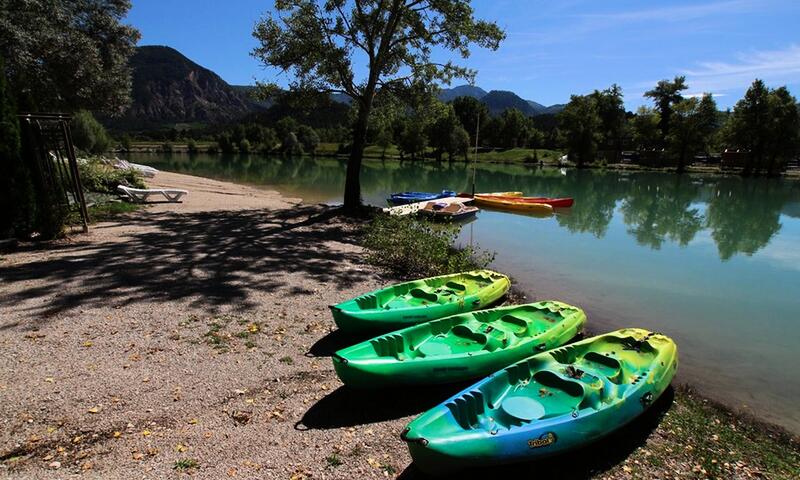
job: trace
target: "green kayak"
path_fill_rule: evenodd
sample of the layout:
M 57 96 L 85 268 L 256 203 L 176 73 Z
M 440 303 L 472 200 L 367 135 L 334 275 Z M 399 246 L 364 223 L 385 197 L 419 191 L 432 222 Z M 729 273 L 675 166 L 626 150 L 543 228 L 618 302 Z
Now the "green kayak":
M 581 331 L 587 317 L 581 309 L 555 301 L 546 301 L 525 305 L 502 307 L 456 315 L 410 327 L 371 339 L 339 351 L 332 358 L 337 375 L 347 385 L 362 388 L 376 388 L 393 385 L 432 384 L 462 381 L 487 375 L 535 353 L 563 345 Z
M 478 270 L 467 272 L 428 278 L 398 284 L 371 292 L 330 307 L 336 324 L 342 331 L 383 333 L 456 314 L 475 310 L 488 306 L 503 296 L 511 286 L 507 276 L 488 270 Z
M 423 414 L 410 423 L 400 436 L 408 444 L 413 461 L 424 472 L 439 474 L 464 468 L 532 460 L 573 449 L 599 439 L 641 415 L 668 387 L 677 369 L 677 347 L 671 339 L 663 335 L 630 328 L 591 338 L 534 356 L 491 375 Z

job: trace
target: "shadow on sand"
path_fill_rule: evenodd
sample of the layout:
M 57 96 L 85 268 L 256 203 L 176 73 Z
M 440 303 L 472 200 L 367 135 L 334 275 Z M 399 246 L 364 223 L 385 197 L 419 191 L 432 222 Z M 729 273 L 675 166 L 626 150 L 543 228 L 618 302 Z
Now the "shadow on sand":
M 329 429 L 355 426 L 397 419 L 421 413 L 440 403 L 468 386 L 473 382 L 427 387 L 388 388 L 377 390 L 361 390 L 343 386 L 334 391 L 313 405 L 296 425 L 296 429 Z
M 513 478 L 525 478 L 586 479 L 599 475 L 624 461 L 632 452 L 645 444 L 648 438 L 657 427 L 661 419 L 671 407 L 674 399 L 674 389 L 670 386 L 646 412 L 634 421 L 610 435 L 579 449 L 538 461 L 503 466 L 472 469 L 467 474 L 460 472 L 451 477 L 460 479 L 476 477 Z M 397 478 L 407 480 L 432 478 L 419 471 L 412 462 Z
M 356 244 L 354 229 L 338 219 L 336 210 L 313 206 L 300 206 L 290 209 L 272 210 L 218 211 L 176 214 L 141 212 L 120 220 L 132 229 L 125 237 L 103 242 L 87 241 L 77 236 L 71 244 L 55 245 L 47 249 L 54 254 L 29 262 L 0 266 L 0 281 L 4 285 L 34 281 L 37 285 L 0 294 L 0 309 L 28 302 L 19 312 L 37 318 L 29 322 L 18 319 L 0 323 L 0 330 L 17 327 L 34 328 L 49 317 L 85 304 L 103 303 L 121 307 L 141 301 L 167 302 L 190 297 L 192 306 L 212 310 L 229 304 L 245 310 L 255 307 L 251 294 L 258 292 L 276 292 L 289 295 L 305 293 L 286 285 L 282 278 L 286 274 L 298 273 L 316 282 L 332 282 L 343 288 L 363 280 L 366 274 L 355 268 L 347 268 L 348 262 L 359 263 L 359 254 L 351 249 L 337 247 L 333 244 Z M 101 233 L 104 225 L 98 225 L 94 230 Z M 37 245 L 30 250 L 42 249 Z

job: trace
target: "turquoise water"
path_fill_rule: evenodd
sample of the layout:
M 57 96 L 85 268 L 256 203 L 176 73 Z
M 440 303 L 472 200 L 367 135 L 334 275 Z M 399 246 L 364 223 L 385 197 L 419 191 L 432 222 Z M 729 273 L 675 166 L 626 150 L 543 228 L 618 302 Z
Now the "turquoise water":
M 678 342 L 682 362 L 678 379 L 695 385 L 699 390 L 723 402 L 800 432 L 800 352 L 797 345 L 800 335 L 800 182 L 703 175 L 682 175 L 647 172 L 635 173 L 540 169 L 517 165 L 478 165 L 477 191 L 524 191 L 526 195 L 573 196 L 576 206 L 548 218 L 482 210 L 475 221 L 463 227 L 460 240 L 498 253 L 494 267 L 508 273 L 533 299 L 556 298 L 585 307 L 593 332 L 637 325 L 669 334 Z M 333 159 L 271 159 L 258 157 L 172 156 L 137 155 L 130 159 L 167 170 L 266 186 L 311 202 L 340 202 L 345 164 Z M 443 165 L 388 162 L 367 162 L 362 174 L 364 200 L 382 206 L 388 193 L 406 190 L 438 191 L 442 189 L 469 190 L 469 170 L 463 163 Z

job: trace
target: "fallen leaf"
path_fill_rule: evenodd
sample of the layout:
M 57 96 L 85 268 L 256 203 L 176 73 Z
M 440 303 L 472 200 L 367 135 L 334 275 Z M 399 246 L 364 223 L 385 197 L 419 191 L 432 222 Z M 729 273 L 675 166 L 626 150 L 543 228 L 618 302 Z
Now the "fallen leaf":
M 113 438 L 120 438 L 122 434 L 122 432 L 118 431 L 114 431 L 113 434 Z
M 94 467 L 93 462 L 89 461 L 85 461 L 81 466 L 81 470 L 86 471 L 90 470 Z
M 212 434 L 213 433 L 209 431 L 204 433 L 204 438 L 211 438 Z
M 153 433 L 149 430 L 144 430 L 143 432 L 142 430 L 142 435 L 145 436 L 149 436 Z
M 99 413 L 100 411 L 100 407 L 99 407 L 95 406 L 97 407 L 93 407 L 89 409 L 88 408 L 88 413 L 95 414 Z
M 58 461 L 54 461 L 49 464 L 49 466 L 50 468 L 57 469 L 61 467 L 61 463 Z
M 141 460 L 144 458 L 144 454 L 139 452 L 135 452 L 132 454 L 132 458 L 135 460 Z
M 187 451 L 188 448 L 185 445 L 181 444 L 177 444 L 175 448 L 176 451 L 180 453 Z
M 85 341 L 82 345 L 82 346 L 87 348 L 92 346 L 94 344 L 90 341 Z
M 45 382 L 52 383 L 54 383 L 54 378 L 52 377 L 47 377 L 46 379 L 45 377 Z
M 192 418 L 188 420 L 188 422 L 189 424 L 194 425 L 198 423 L 198 419 L 194 418 Z
M 250 333 L 257 333 L 260 329 L 258 325 L 254 323 L 253 323 L 249 325 L 247 329 Z
M 227 474 L 229 477 L 233 477 L 236 476 L 237 472 L 238 471 L 234 468 L 230 468 L 227 470 Z

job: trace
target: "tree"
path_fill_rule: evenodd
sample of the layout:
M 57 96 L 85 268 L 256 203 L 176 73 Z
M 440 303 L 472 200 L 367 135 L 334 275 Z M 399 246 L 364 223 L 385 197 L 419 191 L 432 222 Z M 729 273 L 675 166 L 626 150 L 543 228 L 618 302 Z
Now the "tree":
M 265 128 L 262 132 L 262 150 L 268 153 L 274 149 L 279 142 L 279 138 L 275 130 L 271 128 Z
M 0 209 L 3 213 L 0 217 L 0 238 L 6 238 L 15 235 L 21 236 L 29 231 L 35 212 L 35 201 L 28 171 L 20 158 L 20 130 L 14 106 L 6 87 L 5 76 L 0 73 Z M 0 56 L 0 72 L 2 72 L 3 60 Z
M 682 174 L 689 159 L 698 152 L 705 150 L 715 129 L 716 121 L 716 103 L 710 94 L 705 94 L 699 102 L 697 98 L 682 99 L 673 106 L 673 116 L 669 133 L 666 139 L 666 146 L 670 155 L 677 160 L 677 172 Z
M 392 134 L 391 128 L 387 126 L 382 126 L 377 132 L 375 138 L 375 144 L 381 147 L 382 151 L 381 155 L 381 159 L 385 159 L 386 150 L 391 144 L 393 139 Z
M 465 163 L 468 161 L 468 154 L 470 146 L 470 139 L 469 135 L 465 129 L 459 125 L 457 125 L 450 134 L 450 139 L 448 151 L 451 162 L 454 155 L 463 155 Z
M 644 96 L 653 99 L 656 108 L 660 116 L 659 127 L 661 134 L 662 145 L 666 141 L 666 137 L 669 132 L 673 105 L 678 102 L 683 98 L 680 92 L 687 89 L 684 76 L 676 76 L 673 81 L 665 80 L 659 81 L 654 89 L 645 92 Z
M 74 111 L 81 108 L 112 113 L 119 112 L 129 103 L 131 84 L 129 59 L 139 38 L 138 30 L 121 23 L 131 6 L 129 0 L 6 0 L 0 13 L 0 56 L 6 60 L 5 71 L 12 91 L 17 98 L 20 110 Z
M 474 146 L 475 138 L 476 128 L 482 129 L 486 127 L 489 119 L 489 111 L 487 106 L 476 98 L 467 96 L 462 96 L 454 99 L 451 103 L 455 113 L 461 125 L 470 134 L 470 144 Z
M 402 128 L 399 139 L 398 146 L 402 154 L 406 154 L 410 155 L 413 161 L 419 155 L 423 153 L 427 147 L 428 140 L 426 136 L 423 128 L 420 122 L 410 121 L 405 121 Z
M 502 123 L 502 127 L 500 131 L 500 139 L 501 145 L 505 148 L 513 148 L 525 146 L 527 142 L 529 133 L 529 119 L 519 110 L 515 108 L 505 109 L 501 115 Z
M 347 168 L 344 197 L 344 209 L 353 210 L 361 207 L 360 171 L 366 140 L 366 134 L 374 98 L 379 90 L 391 91 L 400 97 L 428 89 L 437 81 L 448 83 L 455 78 L 473 78 L 475 73 L 450 61 L 446 63 L 435 62 L 431 57 L 435 47 L 457 51 L 463 59 L 469 56 L 471 44 L 492 49 L 497 49 L 505 35 L 496 24 L 474 19 L 470 0 L 353 0 L 329 0 L 323 3 L 313 0 L 280 0 L 275 2 L 276 17 L 269 15 L 255 26 L 254 35 L 260 44 L 252 53 L 263 63 L 294 74 L 291 90 L 303 92 L 342 93 L 352 98 L 357 114 L 353 127 L 352 142 Z M 353 64 L 362 62 L 362 58 L 366 59 L 368 70 L 365 78 L 356 79 Z
M 277 133 L 278 138 L 285 139 L 288 134 L 292 132 L 296 132 L 299 127 L 298 122 L 294 118 L 290 117 L 283 117 L 277 122 L 276 122 L 274 127 Z
M 286 135 L 283 140 L 282 145 L 282 150 L 284 154 L 293 155 L 303 155 L 303 148 L 297 137 L 294 133 L 290 131 Z
M 459 123 L 452 106 L 448 105 L 440 105 L 433 120 L 426 127 L 426 133 L 429 140 L 429 145 L 434 148 L 437 161 L 441 161 L 443 153 L 450 152 L 451 139 L 451 135 Z
M 305 125 L 303 125 L 298 128 L 297 135 L 298 140 L 302 146 L 304 151 L 305 152 L 313 155 L 320 142 L 319 136 L 314 129 Z
M 783 167 L 800 149 L 800 135 L 798 131 L 800 120 L 795 98 L 791 96 L 784 86 L 776 90 L 769 90 L 763 81 L 756 79 L 746 93 L 745 97 L 737 103 L 725 126 L 726 143 L 730 146 L 750 152 L 743 170 L 743 175 L 758 173 L 762 168 L 772 175 L 778 173 Z
M 107 152 L 111 144 L 111 140 L 105 129 L 94 117 L 91 113 L 85 110 L 80 110 L 73 116 L 71 124 L 71 131 L 74 143 L 77 148 L 86 152 L 96 154 Z
M 235 152 L 235 144 L 229 132 L 224 132 L 217 137 L 217 143 L 220 151 L 227 154 Z
M 597 103 L 593 97 L 587 96 L 572 95 L 570 101 L 559 115 L 561 128 L 564 135 L 569 158 L 574 161 L 579 168 L 594 160 L 596 154 L 598 143 L 601 137 L 600 130 L 602 123 L 598 113 Z
M 244 138 L 239 141 L 238 146 L 239 153 L 244 154 L 246 154 L 250 153 L 251 148 L 251 144 L 247 138 Z
M 613 151 L 615 160 L 622 149 L 623 135 L 626 117 L 626 112 L 624 106 L 622 90 L 618 85 L 614 84 L 607 89 L 602 91 L 596 90 L 591 94 L 596 104 L 601 123 L 600 135 L 601 135 L 600 143 L 603 150 Z
M 658 145 L 660 137 L 659 125 L 660 121 L 660 116 L 655 110 L 641 105 L 637 110 L 636 114 L 630 121 L 635 149 L 640 151 L 654 149 Z

